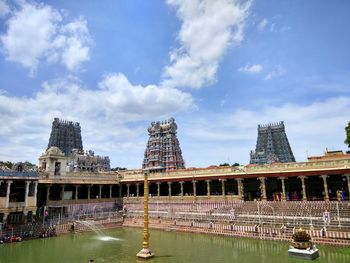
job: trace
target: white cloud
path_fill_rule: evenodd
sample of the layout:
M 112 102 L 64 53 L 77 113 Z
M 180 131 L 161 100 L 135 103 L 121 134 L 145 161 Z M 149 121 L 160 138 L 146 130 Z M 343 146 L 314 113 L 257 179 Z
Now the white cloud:
M 72 71 L 77 70 L 82 62 L 89 60 L 90 38 L 86 22 L 82 17 L 70 23 L 66 24 L 63 23 L 64 18 L 61 12 L 46 4 L 39 4 L 32 2 L 28 2 L 22 1 L 18 9 L 12 12 L 6 23 L 7 27 L 7 31 L 0 37 L 1 44 L 5 52 L 7 60 L 19 63 L 30 70 L 31 74 L 35 73 L 38 67 L 40 62 L 45 61 L 61 63 Z
M 255 150 L 255 146 L 257 137 L 257 125 L 275 122 L 284 121 L 286 128 L 286 133 L 297 161 L 306 161 L 306 151 L 311 155 L 322 155 L 325 148 L 335 150 L 347 148 L 344 143 L 345 133 L 344 129 L 349 120 L 348 111 L 350 107 L 350 97 L 335 97 L 320 101 L 314 102 L 309 104 L 287 103 L 280 105 L 268 106 L 259 110 L 245 109 L 238 109 L 228 114 L 216 113 L 211 115 L 207 114 L 205 118 L 198 118 L 187 123 L 183 127 L 186 139 L 191 145 L 190 147 L 182 142 L 183 152 L 186 152 L 187 163 L 191 166 L 196 165 L 192 163 L 197 161 L 204 166 L 226 162 L 229 155 L 231 161 L 245 164 L 249 163 L 249 150 Z M 210 152 L 211 158 L 205 158 L 203 153 Z M 198 151 L 200 147 L 207 147 L 202 149 Z
M 0 159 L 23 160 L 27 159 L 34 161 L 47 146 L 52 120 L 56 117 L 77 121 L 81 123 L 85 148 L 95 150 L 97 154 L 110 155 L 114 161 L 131 164 L 127 158 L 135 159 L 135 165 L 141 165 L 142 155 L 146 142 L 146 134 L 144 126 L 140 121 L 151 120 L 168 117 L 179 111 L 187 110 L 193 106 L 193 100 L 190 94 L 174 89 L 163 89 L 152 85 L 146 86 L 132 85 L 123 74 L 114 73 L 104 77 L 98 85 L 97 89 L 84 88 L 78 80 L 71 78 L 45 82 L 41 91 L 29 98 L 24 97 L 20 98 L 4 94 L 0 94 L 0 118 L 3 124 L 0 130 L 0 139 L 3 149 L 0 154 Z M 14 147 L 20 148 L 20 151 L 16 150 L 16 156 L 10 155 Z
M 280 66 L 278 66 L 270 72 L 264 77 L 265 80 L 269 80 L 273 79 L 278 78 L 286 74 L 286 69 L 279 65 Z
M 0 18 L 5 17 L 6 15 L 10 13 L 10 9 L 6 2 L 7 1 L 1 0 L 0 1 Z
M 235 1 L 223 0 L 219 1 L 203 0 L 184 1 L 180 0 L 169 0 L 167 4 L 177 8 L 177 16 L 182 22 L 181 28 L 178 34 L 178 39 L 180 47 L 172 51 L 170 57 L 171 64 L 164 68 L 162 85 L 169 87 L 186 87 L 198 89 L 209 83 L 215 81 L 216 74 L 220 60 L 229 46 L 233 43 L 238 44 L 243 40 L 243 30 L 250 6 L 250 1 L 240 4 L 240 1 Z
M 243 67 L 239 68 L 240 73 L 241 72 L 250 73 L 259 73 L 263 70 L 263 66 L 259 64 L 254 64 L 252 65 L 247 65 Z
M 265 17 L 258 25 L 259 32 L 260 31 L 264 31 L 268 24 L 269 23 L 267 19 Z

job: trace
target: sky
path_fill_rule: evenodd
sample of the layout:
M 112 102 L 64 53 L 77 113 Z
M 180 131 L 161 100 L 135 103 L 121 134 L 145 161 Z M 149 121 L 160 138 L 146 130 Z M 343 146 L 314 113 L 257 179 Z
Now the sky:
M 289 142 L 297 161 L 306 161 L 307 156 L 322 155 L 325 150 L 346 150 L 344 128 L 350 120 L 350 1 L 288 0 L 243 1 L 235 0 L 174 0 L 160 1 L 126 0 L 56 1 L 0 0 L 0 160 L 37 162 L 38 158 L 47 148 L 52 122 L 55 117 L 78 122 L 81 126 L 84 150 L 93 149 L 97 155 L 109 155 L 112 167 L 141 168 L 148 136 L 147 128 L 152 121 L 165 120 L 174 117 L 178 126 L 177 134 L 187 167 L 204 167 L 226 163 L 249 164 L 249 152 L 256 149 L 257 125 L 284 121 Z

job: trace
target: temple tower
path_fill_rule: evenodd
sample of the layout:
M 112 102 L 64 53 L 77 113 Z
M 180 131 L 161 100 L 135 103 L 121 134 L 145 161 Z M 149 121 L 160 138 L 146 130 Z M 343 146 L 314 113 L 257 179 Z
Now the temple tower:
M 284 122 L 282 120 L 281 122 L 272 124 L 262 125 L 258 125 L 258 137 L 255 152 L 251 150 L 250 157 L 250 164 L 268 164 L 276 162 L 296 162 L 290 146 L 285 130 Z
M 147 169 L 153 171 L 166 171 L 178 169 L 185 168 L 184 162 L 178 139 L 176 134 L 177 126 L 174 118 L 170 118 L 169 120 L 160 122 L 152 122 L 150 127 L 148 129 L 149 137 L 144 155 L 143 169 Z
M 48 149 L 53 146 L 57 147 L 67 156 L 71 154 L 73 149 L 77 149 L 79 151 L 83 151 L 83 148 L 81 134 L 81 128 L 79 123 L 70 121 L 62 120 L 58 118 L 54 118 L 54 120 L 52 124 L 52 128 L 48 145 Z

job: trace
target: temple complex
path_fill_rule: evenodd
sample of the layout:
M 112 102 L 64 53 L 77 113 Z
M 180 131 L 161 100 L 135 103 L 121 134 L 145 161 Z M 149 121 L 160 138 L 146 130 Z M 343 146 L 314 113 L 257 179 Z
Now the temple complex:
M 250 157 L 250 164 L 266 164 L 278 162 L 286 163 L 289 162 L 296 162 L 288 140 L 285 130 L 284 122 L 283 121 L 274 124 L 258 125 L 258 137 L 255 152 L 251 150 Z
M 182 153 L 176 133 L 177 129 L 175 119 L 171 118 L 169 120 L 160 122 L 152 122 L 148 130 L 149 137 L 144 155 L 143 168 L 152 171 L 167 171 L 185 168 L 185 164 L 182 155 Z
M 52 128 L 48 145 L 47 149 L 53 146 L 57 147 L 67 156 L 71 154 L 73 149 L 76 149 L 83 152 L 83 147 L 81 133 L 81 128 L 78 122 L 73 123 L 72 121 L 60 120 L 59 118 L 55 118 L 52 124 Z

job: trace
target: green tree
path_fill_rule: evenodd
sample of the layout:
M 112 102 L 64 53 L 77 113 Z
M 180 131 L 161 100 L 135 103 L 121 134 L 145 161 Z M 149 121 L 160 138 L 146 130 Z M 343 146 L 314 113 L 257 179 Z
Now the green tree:
M 240 164 L 239 163 L 235 163 L 231 166 L 235 167 L 236 166 L 240 166 Z
M 350 148 L 350 121 L 347 126 L 345 128 L 346 133 L 346 137 L 345 141 L 344 141 L 346 145 Z
M 227 163 L 223 163 L 223 164 L 218 165 L 222 167 L 223 166 L 231 166 Z

